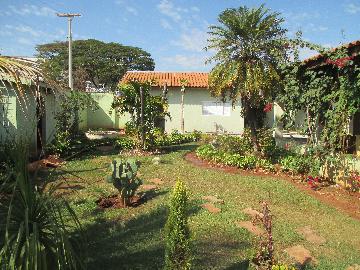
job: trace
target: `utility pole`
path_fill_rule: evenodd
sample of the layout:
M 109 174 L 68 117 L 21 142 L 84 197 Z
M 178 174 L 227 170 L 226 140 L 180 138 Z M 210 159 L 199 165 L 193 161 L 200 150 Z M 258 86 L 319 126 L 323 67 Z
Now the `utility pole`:
M 72 67 L 72 19 L 75 17 L 80 17 L 81 15 L 82 14 L 74 13 L 57 13 L 56 15 L 59 17 L 64 17 L 68 18 L 68 58 L 69 64 L 68 62 L 69 87 L 72 91 L 73 90 L 73 86 Z

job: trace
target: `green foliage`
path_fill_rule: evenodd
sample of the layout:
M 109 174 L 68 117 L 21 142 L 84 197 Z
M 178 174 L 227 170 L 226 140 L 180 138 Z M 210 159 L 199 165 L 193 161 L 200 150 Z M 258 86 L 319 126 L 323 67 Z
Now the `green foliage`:
M 134 139 L 127 137 L 119 137 L 115 142 L 115 147 L 121 150 L 130 150 L 136 148 L 137 144 L 137 143 Z
M 116 110 L 117 113 L 121 114 L 130 113 L 131 119 L 127 126 L 126 130 L 136 134 L 140 138 L 142 133 L 141 118 L 141 109 L 140 88 L 143 92 L 144 108 L 144 131 L 146 135 L 147 143 L 151 145 L 154 139 L 151 135 L 151 130 L 154 130 L 156 121 L 163 118 L 171 116 L 168 112 L 168 104 L 165 98 L 160 96 L 154 96 L 150 94 L 151 86 L 151 82 L 141 83 L 133 81 L 128 83 L 119 85 L 119 90 L 122 95 L 115 96 L 111 107 Z
M 56 113 L 54 117 L 56 121 L 55 132 L 55 137 L 51 144 L 47 146 L 47 150 L 52 153 L 60 154 L 62 156 L 67 156 L 72 152 L 74 144 L 76 144 L 79 136 L 78 134 L 79 120 L 78 114 L 81 110 L 88 109 L 97 109 L 97 105 L 90 95 L 84 92 L 72 91 L 66 91 L 68 92 L 60 93 L 57 97 L 57 101 L 59 105 L 59 109 Z
M 12 153 L 15 167 L 12 174 L 15 178 L 15 186 L 10 192 L 2 185 L 0 189 L 1 198 L 0 203 L 0 268 L 3 269 L 72 269 L 82 269 L 84 268 L 80 254 L 84 251 L 80 241 L 70 235 L 75 232 L 81 232 L 81 226 L 75 214 L 66 201 L 63 200 L 53 194 L 53 189 L 48 193 L 44 193 L 37 190 L 33 184 L 33 180 L 30 176 L 27 169 L 27 152 L 20 146 Z
M 320 161 L 312 156 L 306 155 L 296 154 L 292 154 L 294 155 L 289 155 L 285 157 L 280 160 L 280 163 L 282 170 L 287 171 L 294 173 L 301 174 L 308 174 L 312 176 L 316 176 L 319 175 L 320 169 Z
M 272 270 L 297 270 L 293 267 L 290 267 L 286 265 L 273 265 L 271 269 Z
M 199 131 L 195 131 L 191 133 L 188 133 L 182 134 L 178 132 L 180 131 L 174 130 L 169 134 L 167 134 L 163 132 L 159 129 L 155 129 L 151 132 L 154 139 L 153 140 L 153 145 L 156 147 L 168 146 L 175 145 L 179 145 L 184 143 L 193 142 L 199 141 L 201 137 L 201 133 Z
M 86 40 L 74 40 L 72 46 L 73 54 L 74 88 L 78 90 L 85 90 L 85 81 L 90 81 L 98 87 L 102 85 L 110 88 L 115 89 L 121 77 L 129 70 L 153 70 L 155 66 L 154 61 L 149 53 L 137 47 L 127 46 L 112 42 L 108 43 L 93 39 Z M 55 42 L 53 43 L 38 45 L 36 48 L 38 52 L 38 57 L 48 60 L 41 64 L 43 71 L 48 78 L 53 81 L 62 82 L 66 87 L 68 79 L 67 76 L 68 65 L 67 61 L 68 55 L 68 47 L 67 42 Z
M 120 199 L 122 200 L 124 206 L 128 206 L 132 197 L 134 196 L 136 191 L 142 182 L 137 176 L 137 172 L 139 167 L 139 163 L 138 163 L 133 160 L 123 160 L 117 159 L 113 160 L 111 165 L 112 175 L 107 177 L 107 181 L 113 184 L 114 186 L 119 192 Z
M 212 49 L 216 50 L 216 54 L 208 60 L 211 62 L 216 62 L 215 66 L 210 73 L 209 78 L 209 85 L 211 93 L 224 99 L 228 96 L 234 102 L 241 100 L 242 106 L 242 113 L 246 118 L 251 130 L 252 140 L 254 147 L 258 148 L 257 136 L 256 132 L 259 112 L 263 112 L 265 104 L 272 101 L 275 95 L 281 87 L 281 80 L 278 67 L 289 60 L 290 49 L 285 35 L 287 30 L 282 27 L 283 20 L 279 13 L 273 12 L 261 5 L 260 7 L 250 9 L 245 6 L 237 8 L 227 9 L 221 13 L 218 18 L 220 26 L 210 26 L 210 36 L 208 49 Z
M 169 212 L 168 218 L 165 227 L 165 269 L 172 270 L 184 270 L 191 268 L 190 233 L 187 219 L 188 197 L 188 193 L 185 185 L 182 181 L 178 180 L 170 197 Z
M 246 155 L 244 156 L 236 153 L 234 154 L 221 151 L 216 149 L 213 145 L 209 144 L 205 144 L 197 148 L 196 153 L 199 157 L 208 160 L 218 163 L 224 164 L 230 166 L 234 166 L 243 169 L 252 169 L 265 163 L 262 163 L 261 158 L 251 155 Z M 270 167 L 267 162 L 266 166 Z
M 270 157 L 274 156 L 277 150 L 275 138 L 273 136 L 273 131 L 269 129 L 260 129 L 258 132 L 258 139 L 261 153 L 266 157 Z
M 287 127 L 294 127 L 296 113 L 303 110 L 306 114 L 306 118 L 302 124 L 305 133 L 309 135 L 309 143 L 314 147 L 321 147 L 324 151 L 320 151 L 325 155 L 333 153 L 339 150 L 345 151 L 345 138 L 347 134 L 347 130 L 348 120 L 360 109 L 360 71 L 359 56 L 353 56 L 348 47 L 343 47 L 335 50 L 330 50 L 323 52 L 323 56 L 320 60 L 322 65 L 314 63 L 311 67 L 299 62 L 295 62 L 288 66 L 283 70 L 284 84 L 284 90 L 279 93 L 278 99 L 284 106 L 285 113 L 283 119 Z

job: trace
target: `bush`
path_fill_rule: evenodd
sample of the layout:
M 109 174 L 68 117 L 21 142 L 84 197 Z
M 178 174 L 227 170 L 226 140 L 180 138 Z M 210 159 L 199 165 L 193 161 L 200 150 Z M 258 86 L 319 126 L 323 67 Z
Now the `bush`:
M 220 151 L 223 151 L 228 153 L 244 155 L 252 152 L 252 146 L 247 139 L 248 138 L 238 136 L 222 135 L 217 137 L 214 143 Z
M 191 133 L 188 133 L 182 134 L 178 132 L 180 131 L 174 130 L 169 134 L 164 133 L 157 129 L 153 129 L 149 135 L 149 137 L 153 137 L 151 141 L 148 142 L 152 143 L 152 145 L 156 147 L 169 146 L 198 141 L 201 137 L 201 133 L 199 131 L 195 131 Z
M 260 146 L 260 150 L 262 154 L 266 157 L 271 157 L 275 154 L 276 150 L 276 142 L 273 136 L 273 133 L 271 129 L 260 129 L 258 132 L 258 141 Z
M 130 150 L 136 148 L 137 144 L 135 140 L 131 138 L 127 137 L 119 137 L 115 142 L 115 147 L 120 150 Z
M 172 270 L 181 270 L 190 269 L 191 265 L 191 261 L 190 254 L 191 256 L 190 243 L 190 233 L 187 220 L 188 194 L 184 183 L 178 180 L 175 185 L 174 189 L 170 198 L 169 213 L 165 228 L 165 269 Z
M 319 175 L 320 166 L 320 162 L 313 157 L 311 156 L 302 155 L 298 154 L 293 154 L 285 157 L 280 160 L 280 162 L 282 170 L 287 171 L 294 173 L 301 174 L 311 174 L 309 175 L 315 176 Z

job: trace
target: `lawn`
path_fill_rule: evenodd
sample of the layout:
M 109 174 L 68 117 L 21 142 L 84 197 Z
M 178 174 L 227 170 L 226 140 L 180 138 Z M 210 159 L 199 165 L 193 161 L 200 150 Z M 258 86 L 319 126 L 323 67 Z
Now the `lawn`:
M 68 173 L 57 171 L 51 178 L 51 183 L 61 184 L 58 192 L 68 199 L 81 220 L 87 236 L 88 248 L 87 260 L 88 264 L 87 269 L 161 269 L 163 265 L 164 246 L 163 241 L 163 229 L 167 214 L 167 203 L 171 189 L 177 179 L 183 179 L 191 193 L 190 200 L 189 221 L 193 242 L 193 269 L 246 269 L 246 260 L 252 257 L 256 251 L 257 239 L 247 231 L 236 226 L 236 222 L 251 219 L 241 211 L 249 207 L 259 210 L 259 202 L 266 199 L 274 216 L 273 231 L 277 258 L 284 262 L 291 261 L 284 251 L 285 248 L 300 244 L 307 248 L 317 260 L 317 265 L 310 269 L 344 269 L 348 266 L 360 262 L 360 222 L 317 200 L 283 180 L 271 177 L 247 176 L 226 173 L 212 169 L 196 167 L 183 159 L 184 154 L 194 149 L 196 144 L 188 144 L 161 156 L 161 163 L 157 165 L 152 162 L 152 157 L 138 157 L 141 162 L 140 175 L 146 185 L 151 178 L 160 178 L 164 183 L 146 203 L 136 208 L 103 210 L 99 209 L 95 202 L 98 198 L 115 193 L 114 188 L 104 180 L 109 171 L 108 164 L 116 155 L 107 155 L 96 152 L 90 153 L 72 161 L 68 161 L 62 169 Z M 319 245 L 308 243 L 295 229 L 308 225 L 326 240 L 325 244 Z M 224 204 L 218 205 L 221 209 L 221 213 L 213 214 L 202 208 L 202 196 L 213 195 L 224 200 Z

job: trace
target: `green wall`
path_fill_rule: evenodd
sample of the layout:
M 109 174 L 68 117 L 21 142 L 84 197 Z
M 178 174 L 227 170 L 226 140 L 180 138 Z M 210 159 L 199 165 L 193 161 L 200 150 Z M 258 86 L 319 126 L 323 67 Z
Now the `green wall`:
M 0 86 L 0 92 L 2 97 L 2 101 L 0 104 L 1 113 L 0 122 L 0 139 L 1 143 L 6 143 L 15 140 L 20 140 L 28 142 L 30 145 L 30 153 L 32 154 L 36 153 L 37 143 L 37 138 L 36 129 L 37 125 L 36 112 L 36 105 L 35 86 L 25 86 L 25 94 L 23 94 L 21 98 L 18 98 L 18 92 L 11 84 L 5 84 Z M 43 119 L 43 136 L 42 140 L 45 145 L 52 141 L 55 131 L 55 121 L 54 117 L 57 107 L 56 98 L 52 91 L 48 91 L 44 88 L 41 88 L 40 93 L 44 100 L 45 112 Z M 4 126 L 4 122 L 9 122 L 9 125 Z
M 96 103 L 99 109 L 93 110 L 90 108 L 81 112 L 80 117 L 81 115 L 80 130 L 95 129 L 101 128 L 104 129 L 120 129 L 125 127 L 125 123 L 130 119 L 129 115 L 120 115 L 116 114 L 114 110 L 113 111 L 111 107 L 113 100 L 113 93 L 91 93 L 90 95 Z
M 202 102 L 207 102 L 218 101 L 220 100 L 210 96 L 209 90 L 205 88 L 186 88 L 184 98 L 184 126 L 185 132 L 191 132 L 195 130 L 212 133 L 217 130 L 223 130 L 228 133 L 235 134 L 242 134 L 244 127 L 244 119 L 240 116 L 241 105 L 239 102 L 231 109 L 230 116 L 202 115 Z M 165 129 L 168 133 L 175 129 L 181 131 L 181 91 L 179 87 L 170 87 L 168 91 L 168 95 L 169 111 L 172 119 L 166 119 Z M 152 91 L 154 95 L 160 95 L 162 90 L 154 87 Z

